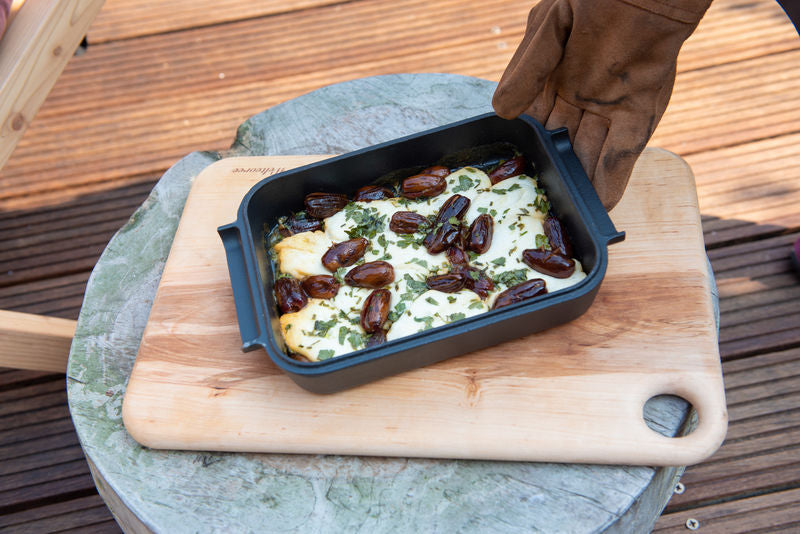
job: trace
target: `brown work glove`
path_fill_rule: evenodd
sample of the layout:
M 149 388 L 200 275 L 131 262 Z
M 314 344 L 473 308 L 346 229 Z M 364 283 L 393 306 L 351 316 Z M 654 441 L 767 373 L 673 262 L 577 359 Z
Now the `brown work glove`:
M 621 198 L 636 160 L 646 145 L 667 106 L 675 80 L 677 55 L 683 43 L 695 29 L 712 0 L 543 0 L 531 10 L 525 35 L 504 73 L 493 98 L 493 105 L 498 115 L 510 119 L 527 112 L 550 129 L 567 127 L 577 155 L 606 209 L 611 209 Z

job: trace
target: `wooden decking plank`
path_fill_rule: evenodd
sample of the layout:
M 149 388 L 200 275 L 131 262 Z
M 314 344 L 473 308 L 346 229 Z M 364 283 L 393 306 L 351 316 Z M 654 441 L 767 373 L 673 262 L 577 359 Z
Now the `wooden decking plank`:
M 743 339 L 720 344 L 720 353 L 723 360 L 742 358 L 767 351 L 777 351 L 793 347 L 800 345 L 800 335 L 796 326 L 790 325 L 785 329 L 767 333 Z
M 40 422 L 31 422 L 26 425 L 6 430 L 0 431 L 0 446 L 6 446 L 25 441 L 46 437 L 52 434 L 58 434 L 69 431 L 74 431 L 74 427 L 68 412 L 64 416 L 49 420 Z
M 51 469 L 33 473 L 27 473 L 24 482 L 31 480 L 36 480 L 36 482 L 22 486 L 17 484 L 16 475 L 8 477 L 0 477 L 0 487 L 9 487 L 14 488 L 9 490 L 0 490 L 0 515 L 55 500 L 63 500 L 65 495 L 84 494 L 94 491 L 95 487 L 87 466 L 84 459 L 59 466 L 59 469 Z M 76 473 L 69 475 L 65 473 Z
M 103 521 L 82 527 L 78 527 L 59 531 L 59 534 L 120 534 L 123 532 L 117 523 L 112 519 Z
M 23 529 L 37 521 L 49 519 L 57 519 L 64 516 L 64 515 L 97 509 L 106 509 L 105 504 L 98 494 L 77 498 L 38 507 L 10 514 L 0 515 L 0 529 L 9 529 L 14 526 L 13 532 L 18 532 Z M 42 532 L 48 530 L 34 530 L 34 532 Z M 59 528 L 54 528 L 50 531 L 57 531 Z
M 0 392 L 16 388 L 23 387 L 28 384 L 46 381 L 55 381 L 59 380 L 64 381 L 64 376 L 44 371 L 33 371 L 17 369 L 0 368 Z
M 750 264 L 755 261 L 762 261 L 766 259 L 788 258 L 792 244 L 800 237 L 800 232 L 793 232 L 782 235 L 748 242 L 708 251 L 708 255 L 716 274 L 727 270 Z
M 56 406 L 62 403 L 66 403 L 66 391 L 56 391 L 58 383 L 52 383 L 54 391 L 33 396 L 24 396 L 24 393 L 18 397 L 13 397 L 0 405 L 0 421 L 7 418 L 11 418 L 17 415 L 34 410 L 39 410 Z M 64 384 L 61 382 L 60 386 L 65 389 Z
M 242 2 L 238 0 L 204 1 L 180 0 L 167 3 L 150 0 L 107 0 L 88 32 L 87 39 L 93 44 L 111 40 L 127 39 L 158 33 L 171 32 L 210 25 L 216 25 L 237 20 L 266 16 L 292 11 L 306 10 L 330 4 L 342 3 L 343 0 L 293 0 L 289 1 L 269 0 L 257 2 Z
M 73 431 L 61 435 L 52 436 L 53 440 L 63 444 L 63 446 L 41 451 L 17 457 L 12 461 L 5 461 L 0 464 L 0 477 L 7 475 L 20 474 L 20 479 L 27 479 L 26 473 L 38 469 L 47 468 L 51 466 L 59 466 L 75 460 L 85 460 L 83 451 L 77 442 L 77 437 Z M 12 452 L 17 453 L 20 446 L 14 446 Z
M 800 507 L 800 488 L 786 490 L 713 505 L 680 512 L 664 514 L 655 525 L 654 532 L 661 534 L 683 534 L 687 533 L 686 522 L 691 517 L 699 522 L 699 532 L 732 534 L 739 533 L 750 533 L 760 531 L 766 524 L 769 531 L 789 531 L 797 526 L 798 519 L 797 511 Z
M 777 376 L 785 376 L 784 372 L 792 369 L 800 370 L 795 364 L 800 364 L 800 348 L 794 348 L 789 350 L 760 355 L 750 358 L 723 363 L 723 368 L 726 388 L 733 388 L 743 385 L 748 385 L 763 380 L 766 372 L 767 379 L 773 379 L 776 375 L 770 370 L 778 368 L 782 368 Z
M 799 449 L 795 448 L 775 455 L 766 455 L 740 462 L 735 465 L 725 465 L 718 468 L 727 470 L 724 477 L 705 480 L 700 477 L 695 469 L 687 469 L 681 480 L 690 490 L 672 497 L 665 511 L 669 512 L 690 507 L 695 507 L 708 503 L 745 497 L 784 489 L 788 486 L 794 486 L 800 478 L 800 464 L 796 461 Z M 780 456 L 779 460 L 772 456 Z
M 786 272 L 765 276 L 758 279 L 730 279 L 718 281 L 717 286 L 721 293 L 721 299 L 720 304 L 721 310 L 726 311 L 731 308 L 731 303 L 735 304 L 737 299 L 743 296 L 762 291 L 795 287 L 797 284 L 797 275 L 792 272 Z
M 726 341 L 738 336 L 734 331 L 741 327 L 747 327 L 749 323 L 766 318 L 782 316 L 787 314 L 800 313 L 800 301 L 797 297 L 800 292 L 800 286 L 793 292 L 794 296 L 781 295 L 778 291 L 778 298 L 785 299 L 778 302 L 771 302 L 767 305 L 751 308 L 747 308 L 740 310 L 726 313 L 722 323 L 725 331 Z
M 0 417 L 0 428 L 12 430 L 29 426 L 62 419 L 66 417 L 70 417 L 66 402 L 66 398 L 64 398 L 64 403 L 58 404 L 42 409 L 24 411 L 11 415 Z

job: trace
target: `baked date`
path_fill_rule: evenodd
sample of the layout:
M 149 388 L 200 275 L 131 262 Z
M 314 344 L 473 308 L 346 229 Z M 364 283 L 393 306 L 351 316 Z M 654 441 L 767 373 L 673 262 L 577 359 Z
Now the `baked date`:
M 367 202 L 392 198 L 395 196 L 393 191 L 385 187 L 373 185 L 367 185 L 357 190 L 354 196 L 354 200 L 357 201 Z
M 426 280 L 426 284 L 429 289 L 447 293 L 454 293 L 459 291 L 465 287 L 467 275 L 459 272 L 452 272 L 444 274 L 429 276 Z
M 307 298 L 303 291 L 301 285 L 296 279 L 289 277 L 282 277 L 277 280 L 274 285 L 274 291 L 278 307 L 282 313 L 293 313 L 301 310 L 307 303 Z
M 338 268 L 350 266 L 357 262 L 364 254 L 370 242 L 365 238 L 357 238 L 334 244 L 326 251 L 321 260 L 326 269 L 335 273 Z
M 488 175 L 490 180 L 493 185 L 498 183 L 506 179 L 523 174 L 524 172 L 526 161 L 522 156 L 517 156 L 501 164 Z
M 360 320 L 362 328 L 368 333 L 376 333 L 380 331 L 388 318 L 391 295 L 389 291 L 385 289 L 376 289 L 366 299 L 361 311 Z
M 470 250 L 479 254 L 482 254 L 489 250 L 492 240 L 494 223 L 490 214 L 481 214 L 473 221 L 469 228 L 469 232 L 466 239 L 465 247 Z
M 422 173 L 404 179 L 401 184 L 401 194 L 405 197 L 411 199 L 436 197 L 445 190 L 447 184 L 445 176 L 434 174 L 426 174 Z
M 543 223 L 544 232 L 552 250 L 567 257 L 572 257 L 572 247 L 570 239 L 564 227 L 558 218 L 552 216 L 548 216 Z
M 523 251 L 522 258 L 523 262 L 538 272 L 560 279 L 569 277 L 575 272 L 575 263 L 572 259 L 552 250 L 538 249 L 528 249 Z
M 390 220 L 389 229 L 398 234 L 412 234 L 418 231 L 422 227 L 428 223 L 428 219 L 424 216 L 415 212 L 405 211 L 398 211 L 393 214 Z
M 485 272 L 479 270 L 473 267 L 469 267 L 463 272 L 467 275 L 465 287 L 478 295 L 482 299 L 486 299 L 490 292 L 494 290 L 494 282 L 487 276 Z
M 454 225 L 447 221 L 445 221 L 425 237 L 423 244 L 430 254 L 438 254 L 452 246 L 460 244 L 461 238 L 461 224 Z
M 393 266 L 385 261 L 372 261 L 355 267 L 348 272 L 344 278 L 345 283 L 351 286 L 372 289 L 377 289 L 385 286 L 393 282 L 395 278 Z
M 547 293 L 545 281 L 541 279 L 531 279 L 507 289 L 499 294 L 491 309 L 496 309 L 500 308 Z
M 376 346 L 386 343 L 386 331 L 382 328 L 377 330 L 369 336 L 365 344 L 366 348 L 370 348 Z
M 470 205 L 470 199 L 464 196 L 456 194 L 447 199 L 440 208 L 437 214 L 435 221 L 438 224 L 449 220 L 454 217 L 456 219 L 461 220 L 468 209 Z
M 454 267 L 459 268 L 466 268 L 469 262 L 469 258 L 467 254 L 461 247 L 455 246 L 451 246 L 446 250 L 446 254 L 449 261 Z
M 313 298 L 328 299 L 334 298 L 338 293 L 340 286 L 339 282 L 332 275 L 314 275 L 306 278 L 301 282 L 302 289 L 308 296 Z
M 343 209 L 348 202 L 347 196 L 341 194 L 316 192 L 306 195 L 304 203 L 307 214 L 312 218 L 323 219 L 333 215 Z

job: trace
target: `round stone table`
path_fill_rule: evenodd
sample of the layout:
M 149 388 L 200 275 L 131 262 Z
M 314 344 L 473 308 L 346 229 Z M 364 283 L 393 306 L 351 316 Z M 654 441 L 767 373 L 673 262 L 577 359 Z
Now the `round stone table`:
M 70 411 L 98 489 L 120 524 L 128 532 L 479 532 L 649 532 L 671 494 L 682 469 L 639 467 L 361 457 L 161 451 L 141 447 L 124 430 L 121 414 L 122 400 L 153 299 L 192 180 L 201 170 L 221 157 L 248 155 L 327 154 L 342 153 L 489 111 L 494 82 L 449 74 L 383 75 L 323 88 L 262 112 L 241 125 L 232 148 L 225 153 L 196 152 L 188 155 L 167 171 L 148 198 L 110 242 L 90 277 L 69 360 L 67 379 Z M 644 410 L 649 425 L 668 435 L 683 434 L 689 409 L 682 400 L 668 397 L 650 401 Z

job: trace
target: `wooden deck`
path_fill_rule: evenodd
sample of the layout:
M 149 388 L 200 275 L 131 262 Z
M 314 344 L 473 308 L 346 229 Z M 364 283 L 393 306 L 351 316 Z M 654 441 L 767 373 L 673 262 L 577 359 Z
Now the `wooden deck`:
M 237 124 L 267 107 L 328 84 L 359 77 L 396 72 L 450 72 L 497 80 L 522 34 L 530 2 L 433 0 L 385 0 L 201 1 L 109 0 L 88 33 L 88 50 L 73 58 L 6 166 L 0 172 L 0 308 L 71 318 L 77 317 L 89 272 L 109 239 L 145 197 L 154 183 L 171 164 L 193 150 L 224 149 L 231 143 Z M 800 38 L 774 0 L 717 0 L 697 31 L 683 49 L 673 100 L 651 143 L 686 157 L 696 175 L 707 248 L 718 280 L 722 313 L 720 343 L 731 422 L 726 444 L 707 462 L 687 469 L 682 481 L 686 491 L 675 494 L 656 526 L 657 532 L 685 532 L 687 519 L 698 520 L 702 532 L 755 532 L 800 529 L 800 277 L 789 267 L 790 244 L 800 236 Z M 69 418 L 63 375 L 0 369 L 0 532 L 120 531 L 95 490 Z

